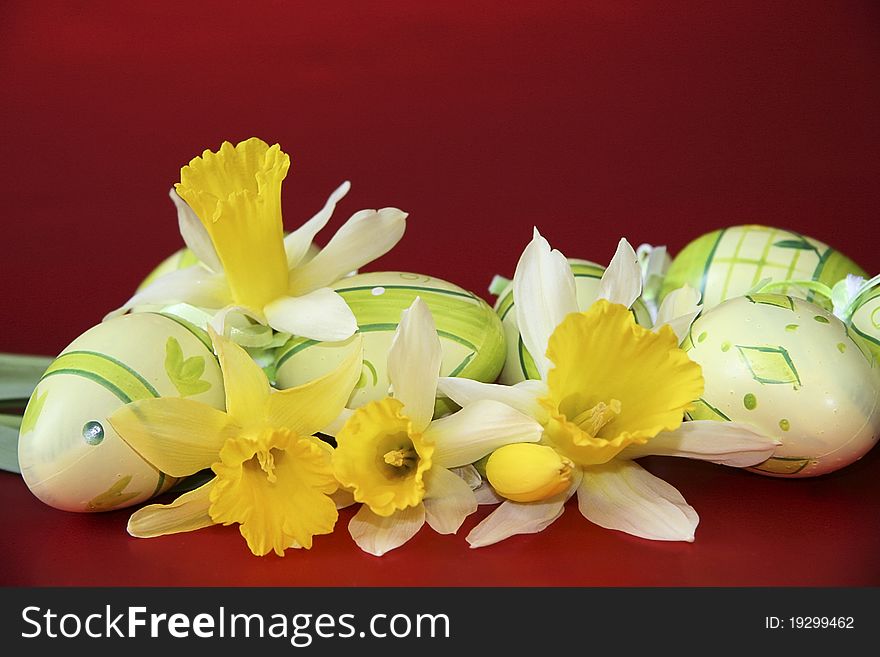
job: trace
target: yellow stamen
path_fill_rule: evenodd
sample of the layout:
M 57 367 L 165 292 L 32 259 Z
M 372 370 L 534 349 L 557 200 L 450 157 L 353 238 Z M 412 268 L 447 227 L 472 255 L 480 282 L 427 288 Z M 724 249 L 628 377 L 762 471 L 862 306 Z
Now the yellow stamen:
M 612 399 L 610 405 L 604 402 L 600 402 L 584 411 L 571 420 L 575 424 L 591 436 L 595 437 L 599 431 L 619 415 L 621 411 L 622 405 L 619 400 Z
M 266 473 L 268 481 L 271 483 L 275 483 L 277 479 L 275 472 L 275 463 L 273 454 L 271 450 L 267 451 L 260 450 L 256 455 L 262 470 Z

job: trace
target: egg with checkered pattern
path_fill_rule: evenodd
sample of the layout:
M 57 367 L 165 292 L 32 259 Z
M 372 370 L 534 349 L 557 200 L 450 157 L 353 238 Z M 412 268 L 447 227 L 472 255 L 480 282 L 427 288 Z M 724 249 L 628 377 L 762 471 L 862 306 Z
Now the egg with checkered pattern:
M 689 243 L 674 259 L 665 277 L 660 298 L 687 283 L 701 292 L 704 309 L 709 309 L 728 299 L 745 294 L 765 278 L 774 281 L 798 280 L 819 282 L 831 287 L 849 274 L 866 277 L 865 271 L 842 253 L 815 239 L 792 231 L 761 225 L 743 225 L 718 230 L 705 234 Z M 830 301 L 793 286 L 787 286 L 772 292 L 805 298 L 830 311 Z

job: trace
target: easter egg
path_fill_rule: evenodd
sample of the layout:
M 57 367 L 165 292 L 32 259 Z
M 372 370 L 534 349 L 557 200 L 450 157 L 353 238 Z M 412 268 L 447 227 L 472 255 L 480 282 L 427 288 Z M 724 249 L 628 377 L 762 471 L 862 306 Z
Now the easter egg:
M 849 335 L 846 326 L 832 314 L 805 300 L 777 294 L 757 294 L 729 299 L 697 318 L 682 346 L 702 368 L 705 384 L 704 393 L 688 414 L 691 419 L 743 422 L 782 442 L 769 459 L 751 469 L 758 473 L 781 477 L 805 477 L 829 473 L 860 459 L 878 440 L 880 430 L 880 369 Z
M 848 322 L 851 332 L 860 339 L 873 354 L 876 361 L 880 361 L 880 285 L 877 285 L 861 300 L 853 312 Z
M 433 316 L 442 348 L 441 376 L 457 376 L 488 382 L 495 381 L 504 361 L 504 338 L 500 320 L 486 302 L 472 293 L 446 281 L 420 274 L 400 272 L 375 272 L 355 275 L 339 281 L 335 287 L 354 313 L 363 339 L 364 357 L 363 372 L 349 402 L 350 409 L 387 396 L 389 387 L 387 355 L 402 314 L 418 296 L 427 304 Z M 328 343 L 294 337 L 278 350 L 276 361 L 276 384 L 282 389 L 302 384 L 327 372 L 340 363 L 346 352 L 346 343 Z M 440 400 L 435 410 L 441 415 L 453 408 L 449 401 Z
M 531 355 L 523 344 L 517 323 L 513 293 L 513 285 L 511 281 L 500 293 L 493 308 L 502 320 L 507 348 L 507 355 L 499 380 L 506 385 L 511 385 L 527 379 L 538 379 L 540 376 Z M 569 258 L 568 261 L 575 279 L 578 307 L 585 311 L 597 298 L 601 278 L 605 269 L 600 265 L 589 261 Z M 631 307 L 637 323 L 644 326 L 652 326 L 650 313 L 640 298 Z
M 687 283 L 701 292 L 705 311 L 727 299 L 745 294 L 763 279 L 769 278 L 774 281 L 793 280 L 817 281 L 830 287 L 850 273 L 865 277 L 865 272 L 855 263 L 838 251 L 817 240 L 791 231 L 759 225 L 743 225 L 717 230 L 706 234 L 689 243 L 673 260 L 661 289 L 661 299 L 673 290 Z M 827 309 L 831 309 L 830 302 L 823 297 L 804 292 L 795 287 L 785 287 L 772 292 L 804 297 Z
M 225 401 L 221 372 L 206 333 L 178 318 L 152 313 L 119 316 L 91 328 L 72 342 L 49 366 L 38 383 L 25 410 L 19 438 L 19 459 L 23 478 L 33 494 L 48 505 L 67 511 L 90 512 L 110 510 L 137 504 L 168 490 L 176 481 L 145 461 L 117 435 L 106 418 L 127 402 L 158 397 L 186 397 L 223 410 Z

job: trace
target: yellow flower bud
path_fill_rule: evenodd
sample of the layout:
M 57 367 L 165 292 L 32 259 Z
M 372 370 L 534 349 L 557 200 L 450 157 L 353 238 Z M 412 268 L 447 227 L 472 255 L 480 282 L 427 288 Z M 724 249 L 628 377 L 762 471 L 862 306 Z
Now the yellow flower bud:
M 560 455 L 552 447 L 530 443 L 518 443 L 504 446 L 495 451 L 489 458 L 486 467 L 487 478 L 497 493 L 505 498 L 519 502 L 530 502 L 543 500 L 562 492 L 569 486 L 574 465 L 570 460 Z

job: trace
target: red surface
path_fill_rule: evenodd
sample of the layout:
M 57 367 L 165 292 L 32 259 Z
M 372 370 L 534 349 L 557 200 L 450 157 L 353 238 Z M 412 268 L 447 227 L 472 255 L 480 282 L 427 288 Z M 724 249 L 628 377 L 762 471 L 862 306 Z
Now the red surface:
M 873 2 L 689 3 L 414 3 L 375 3 L 276 3 L 249 10 L 235 4 L 3 3 L 0 49 L 0 194 L 3 200 L 2 350 L 53 354 L 124 299 L 153 265 L 181 244 L 167 191 L 184 163 L 206 148 L 255 135 L 281 143 L 294 160 L 284 193 L 286 226 L 292 228 L 320 207 L 330 190 L 347 177 L 354 186 L 322 240 L 355 209 L 396 205 L 412 213 L 400 247 L 369 268 L 424 271 L 482 293 L 494 273 L 510 274 L 534 224 L 568 255 L 607 261 L 619 236 L 679 249 L 693 237 L 716 227 L 752 222 L 788 227 L 833 244 L 873 273 L 880 269 L 876 238 L 880 169 L 880 11 Z M 439 537 L 426 528 L 406 546 L 378 560 L 360 553 L 343 530 L 316 540 L 315 550 L 278 557 L 252 558 L 235 529 L 218 527 L 176 537 L 135 541 L 123 531 L 128 512 L 76 516 L 44 507 L 15 475 L 0 473 L 0 584 L 511 585 L 880 585 L 880 454 L 875 450 L 856 465 L 817 480 L 782 481 L 702 463 L 653 458 L 645 466 L 677 486 L 702 516 L 695 544 L 652 543 L 591 526 L 572 507 L 548 531 L 472 552 L 462 537 L 488 510 L 471 517 L 458 537 Z

